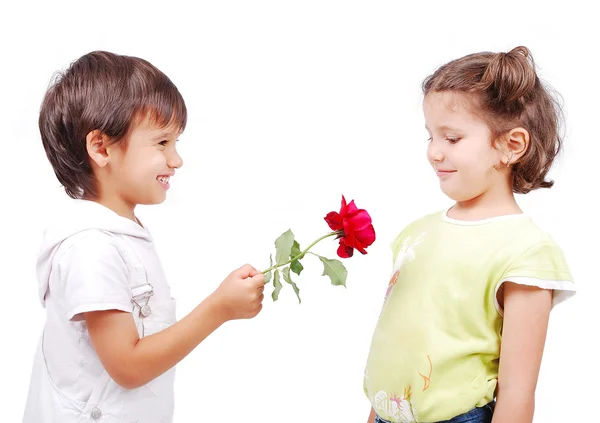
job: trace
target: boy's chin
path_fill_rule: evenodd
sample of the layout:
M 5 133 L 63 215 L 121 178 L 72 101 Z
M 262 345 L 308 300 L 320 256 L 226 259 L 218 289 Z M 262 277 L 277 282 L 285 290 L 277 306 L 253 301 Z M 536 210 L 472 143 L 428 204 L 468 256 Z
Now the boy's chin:
M 155 196 L 151 198 L 146 198 L 138 200 L 137 204 L 140 205 L 146 205 L 144 206 L 151 205 L 155 205 L 162 204 L 166 199 L 167 197 L 165 192 L 162 196 Z
M 165 202 L 167 197 L 165 193 L 165 195 L 161 197 L 163 198 L 157 198 L 152 204 L 156 205 L 161 204 Z

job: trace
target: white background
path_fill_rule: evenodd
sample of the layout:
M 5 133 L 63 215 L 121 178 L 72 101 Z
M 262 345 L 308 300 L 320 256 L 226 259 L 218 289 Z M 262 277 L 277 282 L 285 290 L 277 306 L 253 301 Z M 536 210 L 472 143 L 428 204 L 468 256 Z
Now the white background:
M 180 89 L 188 105 L 189 125 L 179 145 L 185 164 L 175 177 L 166 204 L 138 209 L 138 214 L 152 229 L 178 305 L 180 319 L 209 294 L 231 270 L 246 262 L 265 269 L 275 238 L 290 227 L 304 246 L 328 230 L 323 215 L 338 208 L 342 193 L 371 212 L 378 238 L 367 254 L 347 261 L 348 289 L 330 286 L 314 256 L 305 260 L 306 270 L 298 280 L 304 301 L 300 306 L 287 286 L 276 304 L 268 296 L 262 313 L 255 320 L 227 323 L 178 366 L 175 422 L 241 421 L 246 422 L 365 422 L 370 408 L 362 392 L 362 375 L 371 337 L 391 269 L 390 241 L 410 220 L 449 205 L 425 159 L 426 137 L 421 109 L 420 82 L 438 66 L 457 57 L 482 50 L 505 51 L 521 44 L 531 48 L 541 76 L 563 95 L 567 120 L 565 151 L 552 172 L 556 187 L 519 197 L 521 206 L 562 245 L 578 285 L 578 295 L 553 311 L 537 393 L 536 423 L 594 421 L 600 375 L 595 345 L 598 332 L 598 239 L 600 234 L 597 211 L 599 141 L 598 136 L 598 30 L 591 10 L 581 2 L 435 2 L 317 1 L 189 2 L 20 2 L 1 6 L 0 58 L 3 193 L 1 199 L 0 392 L 2 423 L 21 420 L 35 347 L 44 322 L 44 312 L 37 299 L 35 261 L 48 209 L 61 206 L 66 198 L 45 158 L 37 126 L 39 106 L 53 73 L 89 51 L 99 49 L 143 57 L 164 71 Z M 336 243 L 323 242 L 315 250 L 334 258 Z

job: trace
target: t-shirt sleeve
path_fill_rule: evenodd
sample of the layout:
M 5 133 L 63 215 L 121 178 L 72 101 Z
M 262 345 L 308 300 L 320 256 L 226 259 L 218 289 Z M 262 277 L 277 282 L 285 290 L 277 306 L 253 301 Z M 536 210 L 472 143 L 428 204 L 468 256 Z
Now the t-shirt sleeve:
M 57 264 L 59 273 L 59 284 L 58 288 L 67 309 L 67 318 L 74 321 L 83 320 L 83 312 L 110 310 L 119 310 L 127 312 L 131 312 L 133 308 L 131 301 L 132 295 L 130 286 L 127 266 L 115 242 L 108 234 L 93 231 L 76 241 L 60 258 Z
M 549 242 L 545 242 L 536 245 L 528 249 L 510 264 L 506 269 L 496 287 L 495 303 L 496 307 L 500 314 L 504 313 L 498 302 L 498 294 L 501 289 L 504 282 L 510 282 L 523 285 L 534 286 L 544 289 L 549 289 L 553 291 L 553 306 L 564 301 L 574 295 L 576 290 L 571 274 L 562 250 L 555 244 Z
M 392 260 L 393 264 L 394 264 L 397 258 L 399 250 L 400 250 L 403 237 L 404 231 L 402 231 L 396 236 L 390 244 L 390 249 L 392 253 Z

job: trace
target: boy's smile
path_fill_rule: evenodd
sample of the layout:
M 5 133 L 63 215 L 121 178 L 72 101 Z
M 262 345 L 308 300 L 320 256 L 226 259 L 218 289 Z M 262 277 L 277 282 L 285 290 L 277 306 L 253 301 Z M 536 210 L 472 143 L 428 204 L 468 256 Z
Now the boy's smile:
M 122 143 L 106 146 L 104 154 L 99 147 L 97 152 L 92 151 L 90 157 L 98 166 L 94 168 L 98 184 L 99 197 L 97 201 L 109 207 L 119 214 L 132 219 L 135 205 L 142 204 L 146 205 L 162 203 L 166 198 L 166 193 L 170 186 L 171 177 L 175 175 L 175 170 L 183 166 L 183 161 L 177 151 L 176 147 L 177 139 L 180 134 L 179 128 L 174 122 L 165 127 L 161 127 L 152 119 L 152 115 L 148 115 L 141 119 L 135 121 L 128 137 Z

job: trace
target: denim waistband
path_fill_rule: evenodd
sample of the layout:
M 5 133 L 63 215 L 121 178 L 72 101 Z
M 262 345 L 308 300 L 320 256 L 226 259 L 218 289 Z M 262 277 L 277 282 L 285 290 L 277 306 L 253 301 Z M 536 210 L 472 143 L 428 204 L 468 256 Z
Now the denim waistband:
M 492 418 L 495 405 L 495 400 L 481 407 L 474 408 L 466 413 L 460 415 L 444 421 L 436 422 L 434 423 L 467 423 L 465 422 L 474 423 L 491 423 Z M 378 416 L 376 416 L 374 423 L 392 423 Z

